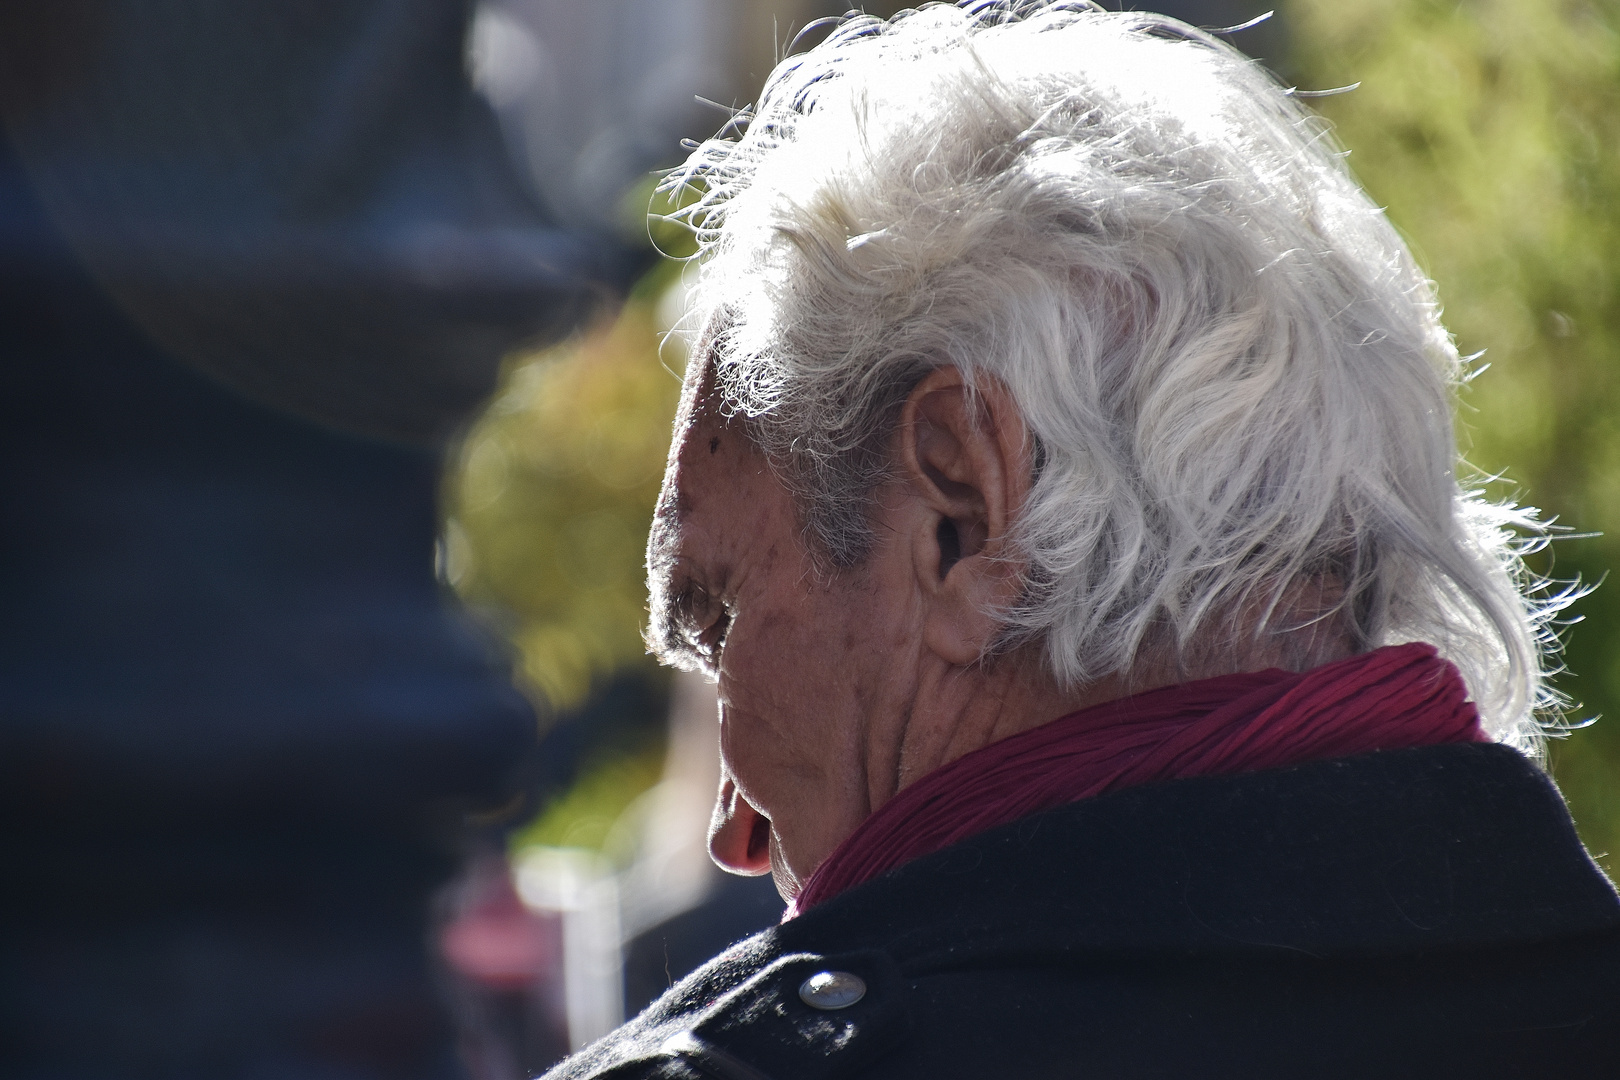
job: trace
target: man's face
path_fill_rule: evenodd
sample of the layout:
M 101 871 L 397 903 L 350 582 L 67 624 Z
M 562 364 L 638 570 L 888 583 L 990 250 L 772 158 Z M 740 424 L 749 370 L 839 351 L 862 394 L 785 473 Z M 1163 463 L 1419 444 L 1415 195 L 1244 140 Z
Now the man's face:
M 719 683 L 722 772 L 735 791 L 723 789 L 710 842 L 717 859 L 736 870 L 762 871 L 766 847 L 781 890 L 791 895 L 821 860 L 894 790 L 898 768 L 893 749 L 900 744 L 914 690 L 910 677 L 918 644 L 918 620 L 905 547 L 880 538 L 870 558 L 857 570 L 829 572 L 813 562 L 791 497 L 742 429 L 698 403 L 691 423 L 676 437 L 653 546 L 667 557 L 662 590 L 668 612 Z

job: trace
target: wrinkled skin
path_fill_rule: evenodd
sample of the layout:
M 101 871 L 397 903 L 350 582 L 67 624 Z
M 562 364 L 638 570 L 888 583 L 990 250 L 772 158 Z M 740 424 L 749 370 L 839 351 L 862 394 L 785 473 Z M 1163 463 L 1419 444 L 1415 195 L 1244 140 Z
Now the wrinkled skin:
M 1122 678 L 1065 691 L 1049 678 L 1032 648 L 980 661 L 998 628 L 988 612 L 1017 598 L 1023 567 L 1006 534 L 1031 485 L 1032 460 L 1022 421 L 1003 387 L 982 383 L 976 405 L 955 368 L 943 368 L 923 379 L 905 404 L 892 444 L 895 479 L 877 493 L 874 550 L 860 567 L 832 572 L 812 556 L 792 497 L 740 426 L 719 414 L 704 372 L 689 381 L 653 533 L 655 595 L 685 599 L 670 609 L 695 658 L 718 679 L 723 779 L 711 829 L 710 852 L 719 864 L 738 873 L 774 872 L 779 890 L 791 899 L 814 869 L 861 821 L 910 783 L 963 754 L 1081 707 L 1120 696 Z

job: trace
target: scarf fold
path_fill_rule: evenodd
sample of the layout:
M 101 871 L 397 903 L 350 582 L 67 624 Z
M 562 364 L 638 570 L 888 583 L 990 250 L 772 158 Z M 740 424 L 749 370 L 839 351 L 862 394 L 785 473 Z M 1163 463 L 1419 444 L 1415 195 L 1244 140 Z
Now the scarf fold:
M 858 826 L 810 876 L 783 920 L 911 860 L 1034 813 L 1128 787 L 1188 777 L 1248 772 L 1373 751 L 1450 743 L 1488 741 L 1460 673 L 1429 644 L 1413 643 L 1386 647 L 1298 674 L 1278 669 L 1222 676 L 1153 690 L 1075 712 L 964 755 L 905 787 Z

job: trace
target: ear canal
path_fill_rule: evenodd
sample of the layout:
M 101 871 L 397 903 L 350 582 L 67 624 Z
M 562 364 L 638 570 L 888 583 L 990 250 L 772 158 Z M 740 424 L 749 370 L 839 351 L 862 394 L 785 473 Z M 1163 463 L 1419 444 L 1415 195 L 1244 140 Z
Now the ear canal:
M 939 577 L 943 580 L 952 568 L 962 558 L 961 539 L 956 524 L 949 518 L 942 518 L 936 530 L 936 538 L 940 553 L 939 570 Z

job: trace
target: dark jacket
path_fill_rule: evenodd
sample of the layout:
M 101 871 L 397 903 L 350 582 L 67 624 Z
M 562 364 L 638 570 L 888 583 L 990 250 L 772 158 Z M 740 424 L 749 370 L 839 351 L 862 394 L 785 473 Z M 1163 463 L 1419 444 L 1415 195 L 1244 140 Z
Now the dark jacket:
M 671 990 L 636 1020 L 558 1067 L 549 1077 L 631 1077 L 803 1080 L 826 1077 L 939 1078 L 963 1077 L 1266 1078 L 1620 1077 L 1620 901 L 1582 848 L 1556 788 L 1522 755 L 1498 745 L 1467 745 L 1384 752 L 1247 775 L 1186 780 L 1125 791 L 1035 815 L 913 862 L 735 946 Z M 816 1010 L 800 998 L 806 978 L 821 971 L 852 972 L 867 984 L 864 998 L 842 1009 Z

